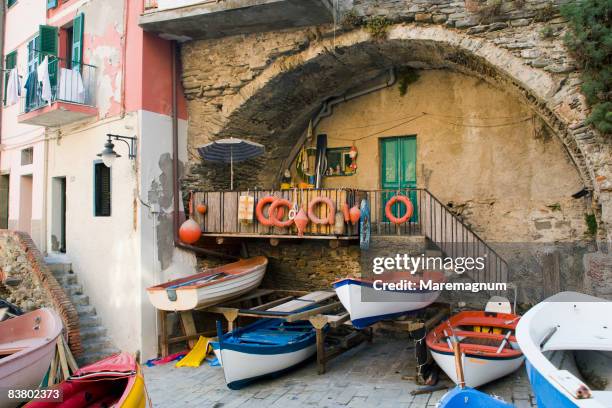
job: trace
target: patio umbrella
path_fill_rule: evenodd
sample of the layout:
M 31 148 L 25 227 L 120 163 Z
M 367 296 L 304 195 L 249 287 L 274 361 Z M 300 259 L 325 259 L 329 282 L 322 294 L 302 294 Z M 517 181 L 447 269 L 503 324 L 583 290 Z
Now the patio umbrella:
M 230 163 L 231 175 L 231 190 L 233 190 L 233 166 L 234 162 L 241 162 L 258 156 L 264 153 L 265 149 L 263 145 L 257 143 L 235 138 L 227 138 L 218 140 L 205 144 L 197 149 L 202 158 L 207 161 L 219 163 Z

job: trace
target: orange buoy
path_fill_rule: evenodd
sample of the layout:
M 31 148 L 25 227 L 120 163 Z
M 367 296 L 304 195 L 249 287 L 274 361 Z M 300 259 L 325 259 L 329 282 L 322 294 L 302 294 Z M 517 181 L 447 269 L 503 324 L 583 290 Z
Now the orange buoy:
M 202 203 L 201 203 L 197 205 L 196 210 L 199 214 L 203 215 L 207 212 L 207 208 L 206 204 Z
M 273 226 L 273 222 L 263 214 L 264 207 L 268 204 L 272 204 L 272 203 L 279 198 L 272 196 L 266 196 L 258 201 L 256 208 L 256 217 L 259 223 L 265 226 Z M 277 219 L 283 219 L 284 211 L 281 207 L 278 211 Z M 268 216 L 270 215 L 270 211 L 268 211 Z
M 405 196 L 401 195 L 396 195 L 387 202 L 385 206 L 385 215 L 392 223 L 397 224 L 401 224 L 409 220 L 413 213 L 413 206 L 409 198 Z M 392 212 L 392 206 L 397 202 L 401 202 L 406 206 L 406 210 L 405 214 L 401 217 L 396 217 Z
M 293 221 L 297 228 L 298 232 L 298 236 L 302 237 L 304 235 L 304 231 L 309 222 L 309 219 L 305 211 L 301 208 L 297 214 L 293 220 Z
M 360 220 L 361 212 L 357 205 L 356 205 L 350 209 L 349 214 L 350 220 L 352 224 L 352 225 L 356 225 L 359 221 Z
M 285 206 L 291 209 L 294 205 L 289 201 L 285 199 L 276 199 L 270 206 L 268 211 L 269 219 L 275 227 L 289 227 L 294 221 L 293 219 L 289 219 L 285 221 L 281 221 L 281 220 L 284 213 L 281 209 L 277 208 L 281 206 Z M 278 212 L 278 218 L 276 217 Z
M 336 211 L 335 210 L 335 206 L 333 202 L 330 198 L 324 197 L 317 197 L 311 201 L 308 206 L 308 216 L 311 221 L 316 224 L 324 225 L 328 224 L 333 226 Z M 326 218 L 322 219 L 315 215 L 314 211 L 314 207 L 319 203 L 323 203 L 328 206 L 329 214 Z
M 348 223 L 350 220 L 350 212 L 348 204 L 345 201 L 342 206 L 342 212 L 344 219 L 344 221 Z
M 197 222 L 192 219 L 188 219 L 180 226 L 178 234 L 179 234 L 179 239 L 183 242 L 187 244 L 192 244 L 196 242 L 201 238 L 202 232 L 200 227 Z

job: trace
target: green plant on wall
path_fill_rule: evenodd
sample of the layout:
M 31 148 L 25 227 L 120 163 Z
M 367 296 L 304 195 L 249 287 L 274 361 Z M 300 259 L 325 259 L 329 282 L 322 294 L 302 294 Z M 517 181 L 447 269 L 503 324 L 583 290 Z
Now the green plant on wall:
M 582 89 L 592 110 L 587 122 L 595 127 L 604 134 L 612 134 L 612 29 L 611 25 L 612 13 L 609 0 L 583 0 L 564 4 L 561 9 L 562 15 L 567 18 L 571 29 L 565 36 L 566 43 L 583 69 L 582 79 L 583 79 Z
M 597 233 L 598 226 L 595 214 L 585 214 L 585 220 L 587 227 L 587 233 L 591 236 L 595 236 Z
M 365 28 L 370 34 L 373 38 L 379 40 L 383 40 L 386 38 L 388 29 L 391 24 L 390 20 L 383 16 L 376 16 L 369 19 L 365 22 Z
M 397 68 L 398 88 L 401 96 L 404 96 L 407 92 L 408 86 L 413 83 L 414 83 L 418 80 L 420 76 L 418 72 L 414 69 L 410 67 L 402 67 L 398 69 Z

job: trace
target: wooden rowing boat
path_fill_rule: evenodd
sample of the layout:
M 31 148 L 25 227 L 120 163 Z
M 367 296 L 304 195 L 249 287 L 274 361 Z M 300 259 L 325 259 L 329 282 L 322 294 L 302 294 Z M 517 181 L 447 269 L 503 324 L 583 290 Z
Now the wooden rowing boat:
M 63 328 L 62 321 L 56 312 L 50 309 L 42 308 L 8 320 L 0 322 L 0 391 L 0 408 L 13 407 L 17 404 L 9 399 L 5 390 L 12 389 L 34 389 L 38 387 L 49 367 L 55 348 L 56 341 Z
M 144 380 L 141 370 L 133 356 L 127 353 L 121 353 L 106 358 L 76 371 L 74 375 L 52 388 L 61 390 L 63 402 L 51 402 L 35 401 L 27 404 L 26 408 L 50 408 L 67 407 L 74 408 L 97 407 L 130 408 L 145 408 L 147 401 Z
M 227 386 L 231 389 L 240 389 L 247 385 L 260 379 L 279 376 L 296 367 L 316 354 L 316 333 L 313 327 L 306 321 L 301 321 L 290 323 L 280 319 L 262 319 L 250 325 L 222 335 L 220 326 L 218 328 L 219 336 L 218 341 L 212 343 L 213 349 L 223 368 Z
M 526 358 L 526 370 L 539 408 L 563 408 L 567 407 L 590 408 L 612 408 L 612 302 L 599 298 L 575 292 L 562 292 L 547 299 L 530 309 L 521 319 L 517 328 L 518 343 Z
M 518 369 L 523 362 L 524 357 L 518 346 L 514 333 L 520 317 L 514 314 L 482 311 L 464 311 L 452 316 L 429 333 L 426 338 L 426 343 L 435 361 L 454 382 L 458 384 L 452 344 L 454 340 L 458 341 L 463 358 L 463 367 L 465 378 L 465 385 L 469 387 L 477 387 L 511 373 Z
M 400 277 L 405 275 L 406 279 L 400 279 L 396 277 L 384 278 L 385 282 L 359 278 L 347 278 L 336 281 L 333 285 L 339 299 L 350 315 L 352 325 L 358 329 L 362 329 L 379 321 L 396 317 L 425 308 L 434 302 L 441 295 L 439 290 L 421 289 L 420 282 L 441 282 L 445 279 L 443 273 L 427 271 L 424 275 L 397 274 Z M 395 281 L 414 282 L 414 289 L 390 290 L 381 288 L 381 283 L 390 283 Z
M 197 309 L 213 305 L 225 300 L 237 297 L 258 287 L 263 279 L 268 262 L 267 257 L 259 256 L 242 260 L 211 269 L 204 272 L 151 287 L 147 289 L 150 301 L 157 309 L 169 311 L 179 311 Z

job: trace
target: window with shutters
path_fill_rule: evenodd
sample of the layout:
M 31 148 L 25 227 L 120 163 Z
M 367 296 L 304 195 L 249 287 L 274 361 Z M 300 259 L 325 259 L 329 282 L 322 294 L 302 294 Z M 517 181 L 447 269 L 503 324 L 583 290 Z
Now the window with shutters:
M 5 79 L 4 84 L 4 104 L 6 104 L 7 87 L 10 71 L 11 70 L 16 67 L 17 57 L 17 51 L 14 51 L 5 56 L 4 70 L 5 69 L 4 75 Z
M 27 147 L 29 148 L 22 149 L 21 152 L 21 164 L 22 166 L 29 165 L 33 164 L 33 155 L 34 157 L 33 147 Z
M 84 25 L 84 14 L 80 12 L 75 18 L 73 22 L 72 31 L 72 43 L 70 49 L 70 60 L 69 58 L 71 68 L 81 70 L 83 43 Z
M 111 216 L 111 169 L 105 165 L 100 161 L 96 161 L 94 164 L 94 215 L 98 217 L 107 216 Z
M 17 1 L 18 0 L 7 0 L 7 7 L 10 7 L 14 5 Z
M 37 70 L 38 64 L 38 55 L 37 53 L 39 40 L 40 36 L 37 36 L 28 42 L 28 74 Z
M 58 6 L 58 0 L 47 0 L 47 9 L 52 9 Z

